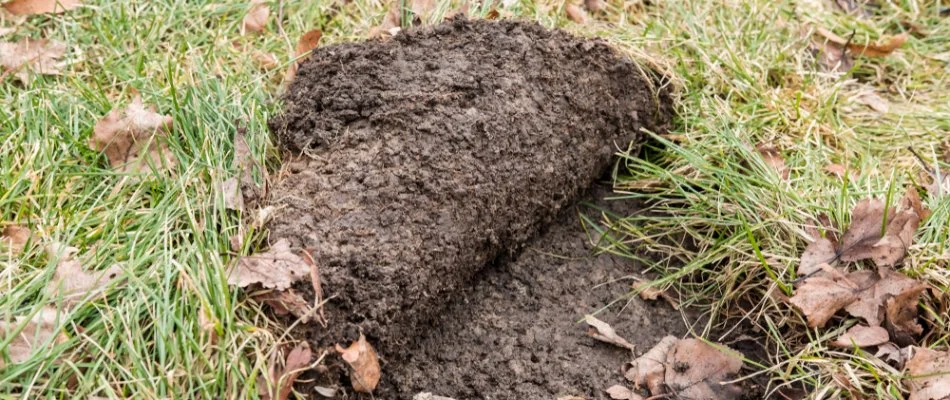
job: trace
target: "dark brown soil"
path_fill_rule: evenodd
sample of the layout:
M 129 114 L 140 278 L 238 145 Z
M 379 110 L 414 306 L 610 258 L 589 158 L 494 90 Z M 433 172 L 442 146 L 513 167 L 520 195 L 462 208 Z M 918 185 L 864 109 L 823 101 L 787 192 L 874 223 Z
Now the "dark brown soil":
M 390 379 L 393 361 L 403 359 L 448 305 L 459 303 L 478 273 L 501 258 L 514 255 L 578 197 L 610 164 L 612 152 L 642 140 L 641 128 L 663 132 L 670 120 L 669 94 L 652 90 L 659 85 L 641 73 L 641 69 L 600 41 L 581 39 L 530 23 L 459 21 L 413 30 L 389 40 L 331 46 L 317 50 L 302 66 L 288 92 L 283 113 L 269 123 L 285 151 L 308 156 L 289 167 L 289 175 L 277 183 L 270 200 L 280 210 L 269 224 L 270 240 L 289 239 L 294 247 L 312 249 L 321 277 L 329 326 L 303 325 L 292 333 L 307 338 L 318 351 L 352 340 L 362 330 L 387 362 L 382 390 L 409 390 L 422 384 L 415 378 L 396 386 Z M 532 283 L 536 291 L 571 292 L 593 277 L 591 276 Z M 556 346 L 562 339 L 533 336 L 535 340 Z M 574 318 L 578 308 L 566 308 L 563 318 Z M 515 277 L 530 280 L 530 271 Z M 531 379 L 558 380 L 554 375 Z
M 386 385 L 380 388 L 379 398 L 411 398 L 414 393 L 425 392 L 462 399 L 551 399 L 572 395 L 592 400 L 608 398 L 603 390 L 615 384 L 626 383 L 621 372 L 622 363 L 632 357 L 628 350 L 598 342 L 586 336 L 586 326 L 575 322 L 628 293 L 638 268 L 629 260 L 609 255 L 595 255 L 577 212 L 598 214 L 585 206 L 569 209 L 511 263 L 504 262 L 480 274 L 474 286 L 454 296 L 447 310 L 429 325 L 419 330 L 418 341 L 388 364 Z M 638 348 L 637 356 L 650 349 L 662 336 L 683 334 L 685 330 L 679 314 L 661 302 L 646 303 L 636 297 L 628 303 L 624 301 L 598 315 Z M 599 202 L 608 191 L 602 189 L 590 194 L 589 199 L 608 209 L 622 213 L 631 213 L 630 202 Z

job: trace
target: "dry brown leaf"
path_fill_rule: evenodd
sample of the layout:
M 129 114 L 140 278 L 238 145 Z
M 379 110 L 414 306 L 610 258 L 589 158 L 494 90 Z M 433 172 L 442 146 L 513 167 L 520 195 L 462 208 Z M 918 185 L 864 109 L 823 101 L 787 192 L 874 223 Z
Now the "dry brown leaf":
M 252 58 L 262 70 L 266 71 L 271 70 L 277 67 L 279 62 L 277 58 L 273 54 L 265 52 L 258 50 L 251 50 L 251 56 Z
M 857 97 L 857 100 L 862 103 L 881 114 L 888 114 L 890 105 L 888 101 L 879 95 L 873 92 L 866 92 Z
M 274 313 L 278 315 L 285 315 L 290 314 L 300 318 L 303 323 L 309 322 L 310 318 L 311 304 L 308 303 L 305 298 L 292 289 L 288 289 L 283 291 L 270 291 L 260 294 L 255 294 L 252 298 L 257 301 L 261 302 L 270 306 Z
M 841 261 L 850 262 L 872 259 L 878 267 L 895 266 L 903 259 L 907 249 L 912 243 L 913 238 L 921 220 L 914 210 L 902 209 L 898 211 L 893 207 L 887 210 L 887 226 L 882 236 L 881 229 L 885 221 L 885 204 L 877 199 L 866 199 L 859 201 L 852 212 L 852 224 L 842 237 L 838 253 Z
M 789 299 L 790 303 L 800 309 L 807 319 L 809 327 L 821 327 L 839 310 L 858 300 L 856 285 L 841 274 L 837 273 L 819 275 L 806 279 L 802 285 L 797 289 L 794 296 Z M 825 263 L 822 269 L 831 269 Z
M 777 147 L 761 143 L 756 145 L 756 149 L 762 157 L 766 165 L 774 169 L 779 176 L 786 181 L 789 177 L 790 171 L 786 165 L 785 161 Z
M 931 210 L 924 205 L 915 187 L 909 186 L 906 191 L 905 195 L 901 200 L 901 207 L 904 209 L 908 209 L 913 210 L 921 222 L 925 220 L 931 215 Z
M 874 326 L 872 327 L 861 325 L 855 325 L 835 340 L 831 342 L 832 346 L 847 348 L 854 347 L 867 347 L 880 345 L 888 342 L 889 338 L 887 330 L 881 327 Z
M 350 346 L 345 349 L 338 344 L 336 346 L 336 351 L 340 353 L 343 360 L 347 362 L 352 369 L 351 381 L 354 391 L 362 393 L 370 393 L 376 388 L 381 376 L 381 371 L 377 354 L 371 345 L 366 341 L 365 336 L 361 333 L 359 339 L 353 342 Z
M 60 75 L 65 65 L 60 59 L 66 54 L 67 46 L 62 43 L 45 39 L 25 39 L 15 43 L 7 42 L 0 42 L 0 67 L 3 67 L 2 77 L 12 74 L 23 83 L 30 82 L 31 74 L 52 75 Z
M 586 12 L 580 7 L 574 4 L 567 4 L 565 7 L 565 12 L 568 18 L 575 23 L 580 24 L 586 24 L 588 21 L 588 16 Z
M 299 65 L 303 60 L 300 58 L 305 54 L 311 51 L 317 47 L 322 36 L 322 31 L 318 29 L 314 29 L 301 36 L 296 45 L 295 56 L 296 61 L 292 63 L 286 72 L 284 78 L 284 82 L 288 83 L 293 80 L 296 75 Z
M 946 351 L 940 352 L 925 348 L 916 348 L 916 352 L 906 365 L 907 372 L 910 376 L 906 379 L 906 383 L 910 390 L 909 400 L 944 400 L 950 397 L 950 354 Z
M 797 271 L 797 275 L 810 275 L 822 269 L 822 264 L 828 264 L 836 258 L 835 243 L 827 237 L 820 237 L 808 245 L 801 257 L 799 267 Z
M 602 11 L 606 9 L 606 2 L 603 0 L 585 0 L 585 5 L 588 10 L 593 13 L 597 13 Z
M 588 330 L 587 335 L 595 339 L 632 350 L 634 350 L 635 346 L 617 334 L 615 330 L 608 324 L 591 315 L 585 315 L 585 321 L 592 329 Z
M 893 297 L 887 299 L 885 310 L 885 325 L 890 336 L 895 343 L 902 346 L 908 346 L 916 343 L 916 338 L 923 333 L 923 328 L 918 321 L 918 302 L 920 294 L 928 288 L 923 283 L 909 289 Z
M 240 258 L 229 272 L 228 283 L 241 287 L 246 287 L 252 284 L 260 284 L 265 288 L 280 290 L 286 290 L 294 283 L 309 276 L 310 268 L 306 262 L 295 252 L 291 250 L 289 240 L 282 239 L 277 242 L 266 252 Z
M 176 161 L 164 140 L 172 127 L 173 121 L 172 117 L 156 113 L 154 106 L 144 107 L 140 95 L 135 95 L 134 99 L 124 110 L 114 109 L 105 117 L 96 123 L 93 135 L 89 142 L 90 147 L 95 150 L 104 152 L 112 167 L 123 172 L 136 172 L 150 163 L 157 166 L 175 167 Z
M 238 211 L 243 213 L 245 208 L 244 199 L 241 190 L 241 185 L 237 177 L 231 177 L 219 185 L 219 191 L 223 194 L 224 205 L 226 209 Z
M 6 351 L 12 364 L 18 364 L 28 360 L 33 353 L 39 350 L 65 342 L 68 338 L 57 328 L 62 318 L 62 313 L 51 307 L 44 307 L 34 316 L 30 319 L 23 317 L 16 317 L 10 322 L 0 320 L 0 342 L 7 340 L 12 333 L 17 331 L 22 324 L 22 329 L 7 345 Z M 0 356 L 0 369 L 5 366 L 4 359 Z
M 892 343 L 884 343 L 878 347 L 878 351 L 876 352 L 875 357 L 895 365 L 899 368 L 903 367 L 909 355 L 911 349 L 910 347 L 900 348 L 896 345 Z
M 634 383 L 637 388 L 647 387 L 651 394 L 655 396 L 664 393 L 665 371 L 665 365 L 668 355 L 679 340 L 673 336 L 666 336 L 657 343 L 653 348 L 630 363 L 624 373 L 625 378 Z
M 620 400 L 641 400 L 644 398 L 638 394 L 634 392 L 630 389 L 622 385 L 613 385 L 604 391 L 610 396 L 611 399 Z
M 900 47 L 909 39 L 909 33 L 902 33 L 898 35 L 884 38 L 879 42 L 875 42 L 864 44 L 850 42 L 846 39 L 839 36 L 829 30 L 820 27 L 816 29 L 816 33 L 830 42 L 838 46 L 846 47 L 852 54 L 870 57 L 883 57 L 888 55 Z
M 14 255 L 21 254 L 26 245 L 32 238 L 32 233 L 28 228 L 17 225 L 8 225 L 0 233 L 0 250 L 8 250 Z
M 250 0 L 250 7 L 241 24 L 241 33 L 242 35 L 250 33 L 259 33 L 265 30 L 271 10 L 264 0 Z
M 56 301 L 62 300 L 63 304 L 68 307 L 76 304 L 85 298 L 102 293 L 110 283 L 120 278 L 123 274 L 122 268 L 118 265 L 114 265 L 103 271 L 85 271 L 80 262 L 69 256 L 60 260 L 52 279 L 46 287 L 46 292 Z
M 679 309 L 679 302 L 671 296 L 667 291 L 658 289 L 653 286 L 652 282 L 644 282 L 646 281 L 633 284 L 632 288 L 639 293 L 637 294 L 642 300 L 653 301 L 661 297 L 665 301 L 675 310 Z
M 671 350 L 666 359 L 665 384 L 668 389 L 676 394 L 675 398 L 694 399 L 735 399 L 740 397 L 742 393 L 741 389 L 735 384 L 723 384 L 722 382 L 735 378 L 743 366 L 742 355 L 724 346 L 713 346 L 698 339 L 684 339 L 678 341 Z
M 921 284 L 920 283 L 897 272 L 884 270 L 880 278 L 867 283 L 869 287 L 864 284 L 855 282 L 863 289 L 860 293 L 859 299 L 845 308 L 850 315 L 864 319 L 871 326 L 879 326 L 883 323 L 885 315 L 884 308 L 887 299 L 913 289 Z
M 822 41 L 816 38 L 812 40 L 811 47 L 813 51 L 817 53 L 818 57 L 817 61 L 824 70 L 840 73 L 845 73 L 852 69 L 854 65 L 853 57 L 846 52 L 842 46 L 836 44 L 826 40 Z
M 3 4 L 3 6 L 9 14 L 18 15 L 53 14 L 61 13 L 76 8 L 82 4 L 82 0 L 13 0 Z
M 859 175 L 855 172 L 853 170 L 849 172 L 848 167 L 840 164 L 828 164 L 824 169 L 824 171 L 840 179 L 844 179 L 847 175 L 850 181 L 854 181 L 858 179 Z
M 312 354 L 308 344 L 306 342 L 302 342 L 293 349 L 287 356 L 283 372 L 276 380 L 277 394 L 276 398 L 279 400 L 284 400 L 288 399 L 293 390 L 293 386 L 297 378 L 310 363 Z

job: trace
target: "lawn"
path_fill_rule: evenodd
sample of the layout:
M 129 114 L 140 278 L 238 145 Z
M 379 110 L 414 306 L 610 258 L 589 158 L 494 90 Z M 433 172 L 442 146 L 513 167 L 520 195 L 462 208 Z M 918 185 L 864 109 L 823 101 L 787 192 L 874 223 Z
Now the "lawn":
M 30 237 L 21 253 L 6 245 L 0 255 L 0 324 L 9 328 L 0 341 L 0 394 L 25 398 L 255 398 L 275 349 L 287 338 L 259 308 L 228 285 L 227 268 L 236 257 L 253 253 L 264 240 L 260 213 L 230 211 L 221 183 L 242 173 L 233 143 L 240 132 L 249 143 L 253 179 L 262 185 L 267 172 L 279 171 L 279 156 L 265 123 L 278 109 L 286 69 L 293 65 L 297 38 L 314 28 L 323 31 L 320 46 L 366 39 L 385 18 L 389 4 L 377 1 L 268 1 L 270 15 L 261 33 L 243 32 L 242 21 L 255 6 L 246 2 L 152 1 L 89 2 L 63 13 L 19 17 L 3 14 L 0 41 L 47 38 L 67 45 L 60 75 L 2 74 L 0 116 L 0 225 L 29 229 Z M 950 17 L 940 1 L 882 1 L 847 12 L 849 1 L 701 1 L 652 2 L 608 0 L 605 9 L 581 18 L 565 3 L 521 1 L 471 6 L 473 15 L 525 19 L 608 41 L 635 59 L 665 72 L 678 97 L 675 130 L 658 136 L 641 157 L 621 153 L 616 183 L 619 198 L 639 198 L 652 211 L 627 217 L 603 216 L 615 229 L 603 250 L 637 259 L 647 252 L 658 285 L 677 293 L 684 304 L 709 317 L 692 332 L 713 341 L 726 340 L 736 326 L 761 338 L 760 359 L 748 360 L 745 373 L 769 382 L 769 391 L 802 386 L 819 398 L 854 397 L 905 398 L 904 373 L 860 348 L 830 348 L 827 343 L 856 322 L 842 317 L 822 327 L 807 327 L 806 317 L 787 302 L 801 282 L 795 271 L 815 228 L 844 231 L 857 201 L 874 196 L 894 205 L 908 187 L 917 190 L 932 214 L 921 223 L 899 271 L 936 288 L 920 308 L 929 330 L 916 344 L 946 350 L 950 336 L 946 291 L 950 283 L 948 239 L 950 230 L 950 185 L 931 189 L 932 175 L 950 171 Z M 113 168 L 106 156 L 89 144 L 96 124 L 112 110 L 125 108 L 137 96 L 173 121 L 166 142 L 175 165 L 153 164 L 132 172 Z M 66 257 L 88 271 L 115 268 L 121 276 L 83 299 L 68 299 L 47 287 Z M 884 56 L 851 55 L 829 59 L 822 28 L 857 44 L 876 43 L 906 32 L 907 42 Z M 34 345 L 25 356 L 14 358 L 12 344 L 27 321 L 38 315 L 50 318 L 59 336 Z M 457 6 L 440 1 L 426 20 L 434 23 Z

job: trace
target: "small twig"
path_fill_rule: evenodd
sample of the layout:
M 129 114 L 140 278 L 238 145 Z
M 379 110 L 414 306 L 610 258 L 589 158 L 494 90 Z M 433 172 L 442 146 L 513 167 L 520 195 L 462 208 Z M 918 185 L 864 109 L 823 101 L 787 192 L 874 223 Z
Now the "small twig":
M 284 1 L 282 0 L 278 0 L 277 26 L 278 32 L 281 36 L 286 36 L 283 26 L 283 21 Z
M 920 163 L 927 173 L 936 179 L 936 174 L 935 172 L 922 157 L 919 153 L 915 151 L 912 147 L 908 146 L 907 148 L 909 152 L 911 152 Z

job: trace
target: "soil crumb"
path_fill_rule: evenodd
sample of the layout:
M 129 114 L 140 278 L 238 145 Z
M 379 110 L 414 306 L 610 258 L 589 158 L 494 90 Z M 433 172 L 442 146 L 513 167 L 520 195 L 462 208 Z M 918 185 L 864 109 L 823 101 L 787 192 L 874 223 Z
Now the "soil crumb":
M 552 399 L 574 396 L 586 399 L 609 399 L 603 390 L 615 384 L 631 385 L 623 379 L 622 364 L 632 359 L 631 351 L 594 340 L 586 335 L 587 326 L 576 322 L 629 293 L 638 267 L 630 260 L 606 254 L 595 256 L 588 236 L 579 218 L 579 213 L 597 216 L 597 210 L 581 207 L 566 209 L 548 231 L 537 238 L 516 258 L 480 273 L 474 286 L 454 296 L 450 305 L 432 324 L 419 330 L 419 340 L 387 365 L 388 384 L 381 388 L 378 398 L 407 399 L 422 391 L 458 399 Z M 636 297 L 621 302 L 597 315 L 637 347 L 637 355 L 648 350 L 666 335 L 680 336 L 686 332 L 680 315 L 660 301 L 647 303 Z M 591 202 L 622 215 L 635 212 L 630 202 L 608 202 L 601 199 L 610 193 L 605 187 L 587 196 Z
M 268 123 L 293 160 L 272 192 L 270 201 L 279 211 L 268 224 L 271 242 L 287 238 L 295 248 L 310 250 L 319 271 L 328 326 L 312 323 L 299 326 L 291 334 L 308 339 L 318 354 L 338 343 L 348 343 L 363 332 L 386 362 L 382 385 L 387 385 L 389 360 L 399 360 L 447 306 L 458 303 L 461 290 L 469 288 L 477 273 L 500 258 L 515 255 L 610 166 L 612 153 L 636 145 L 643 139 L 641 128 L 664 133 L 670 121 L 671 101 L 658 80 L 599 40 L 584 39 L 529 23 L 457 20 L 431 27 L 411 29 L 392 38 L 320 48 L 303 64 L 284 98 L 284 111 Z M 346 370 L 330 361 L 329 372 L 346 380 Z M 572 290 L 575 281 L 547 289 L 558 292 Z M 310 282 L 298 284 L 296 290 L 312 292 Z

